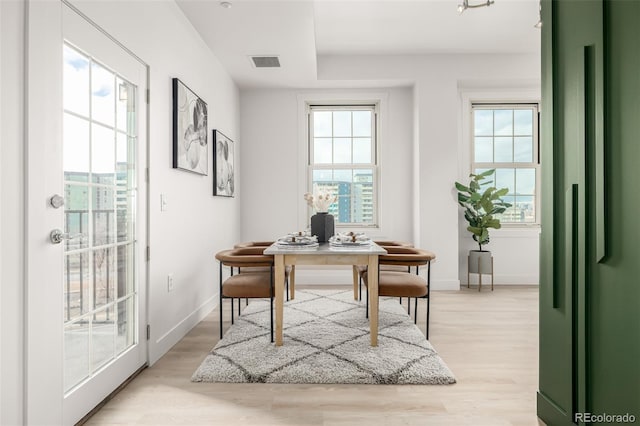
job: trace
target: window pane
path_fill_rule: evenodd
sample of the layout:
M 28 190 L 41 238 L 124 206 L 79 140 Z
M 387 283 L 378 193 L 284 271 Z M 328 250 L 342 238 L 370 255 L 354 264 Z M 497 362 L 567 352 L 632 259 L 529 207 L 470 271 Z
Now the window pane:
M 353 111 L 352 115 L 353 123 L 353 136 L 371 137 L 372 127 L 372 111 Z
M 533 162 L 533 141 L 532 137 L 514 137 L 514 162 Z
M 475 139 L 474 154 L 476 162 L 493 162 L 493 138 L 489 137 L 476 137 Z
M 370 138 L 353 138 L 353 163 L 360 164 L 368 164 L 372 163 L 372 151 L 371 147 L 372 143 Z
M 513 138 L 509 137 L 495 137 L 495 155 L 494 162 L 513 162 Z
M 519 135 L 533 135 L 533 110 L 526 109 L 528 110 L 514 110 L 514 134 Z
M 535 169 L 516 169 L 516 184 L 515 193 L 518 195 L 522 194 L 527 195 L 535 195 Z
M 314 137 L 328 137 L 332 136 L 332 115 L 331 111 L 313 111 L 314 133 Z
M 134 272 L 135 274 L 134 253 L 135 246 L 132 242 L 132 244 L 121 245 L 117 247 L 117 260 L 116 264 L 117 270 L 117 283 L 116 287 L 117 293 L 117 299 L 133 293 L 135 290 L 135 281 Z
M 136 319 L 135 321 L 135 308 L 134 304 L 135 298 L 131 297 L 118 303 L 117 316 L 117 328 L 116 349 L 116 353 L 119 354 L 129 347 L 134 344 Z
M 114 126 L 115 118 L 115 75 L 103 67 L 96 63 L 92 63 L 91 87 L 92 97 L 92 110 L 91 114 L 93 119 L 110 126 Z
M 494 117 L 495 135 L 499 135 L 510 136 L 513 134 L 513 110 L 494 110 Z
M 332 138 L 315 138 L 314 143 L 314 164 L 332 164 Z
M 332 180 L 333 172 L 332 170 L 313 170 L 313 175 L 312 177 L 313 183 L 320 182 L 328 182 Z
M 334 155 L 333 162 L 343 164 L 347 163 L 351 163 L 351 138 L 334 138 Z
M 352 220 L 355 222 L 368 224 L 373 223 L 373 171 L 369 169 L 370 170 L 354 170 L 353 201 L 353 216 Z
M 514 189 L 515 169 L 496 169 L 496 182 L 495 187 L 498 189 L 509 188 L 509 194 L 514 194 Z
M 519 195 L 515 197 L 514 210 L 514 221 L 524 223 L 533 223 L 536 221 L 535 212 L 534 196 L 519 196 Z
M 63 50 L 63 59 L 64 63 L 63 68 L 63 92 L 64 90 L 63 99 L 65 109 L 87 117 L 89 116 L 89 96 L 90 92 L 89 81 L 89 59 L 68 45 L 64 45 Z
M 335 111 L 333 114 L 333 136 L 339 137 L 340 136 L 351 136 L 351 111 Z
M 475 136 L 493 136 L 493 110 L 487 110 L 479 109 L 474 111 L 474 132 Z

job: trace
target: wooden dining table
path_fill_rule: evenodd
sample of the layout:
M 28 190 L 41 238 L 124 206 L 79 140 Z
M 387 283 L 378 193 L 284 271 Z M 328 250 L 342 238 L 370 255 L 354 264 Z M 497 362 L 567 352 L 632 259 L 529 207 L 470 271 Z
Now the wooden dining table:
M 275 275 L 275 324 L 275 344 L 280 347 L 283 343 L 284 299 L 285 267 L 289 265 L 367 265 L 369 271 L 378 271 L 378 257 L 387 253 L 385 249 L 372 242 L 370 244 L 336 247 L 326 243 L 322 243 L 315 247 L 283 246 L 276 243 L 264 250 L 264 255 L 274 255 Z M 377 346 L 378 340 L 378 273 L 368 276 L 369 317 L 371 346 Z

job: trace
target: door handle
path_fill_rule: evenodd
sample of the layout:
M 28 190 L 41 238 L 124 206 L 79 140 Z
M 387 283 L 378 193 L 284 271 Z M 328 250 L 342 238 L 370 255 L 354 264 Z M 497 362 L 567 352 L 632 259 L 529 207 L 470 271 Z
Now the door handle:
M 50 232 L 50 241 L 54 244 L 60 244 L 64 240 L 71 240 L 80 238 L 81 239 L 85 237 L 85 234 L 81 233 L 76 234 L 64 233 L 59 229 L 55 229 Z

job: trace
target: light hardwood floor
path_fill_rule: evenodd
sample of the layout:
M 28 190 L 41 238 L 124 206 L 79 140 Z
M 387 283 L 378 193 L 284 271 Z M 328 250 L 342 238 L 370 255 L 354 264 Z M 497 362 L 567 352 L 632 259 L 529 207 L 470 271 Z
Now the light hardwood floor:
M 112 425 L 133 424 L 156 425 L 397 425 L 539 425 L 535 408 L 538 373 L 538 287 L 497 286 L 493 292 L 486 286 L 480 294 L 477 289 L 434 292 L 431 303 L 432 308 L 430 334 L 432 344 L 456 376 L 458 384 L 447 386 L 219 384 L 189 382 L 191 375 L 218 340 L 218 310 L 212 313 L 153 366 L 145 370 L 88 421 L 87 425 Z M 420 301 L 418 324 L 424 329 L 424 301 Z

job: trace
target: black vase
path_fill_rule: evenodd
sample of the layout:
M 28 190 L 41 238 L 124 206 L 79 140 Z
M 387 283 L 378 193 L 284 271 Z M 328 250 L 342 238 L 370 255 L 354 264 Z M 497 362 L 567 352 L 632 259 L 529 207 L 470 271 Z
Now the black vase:
M 335 234 L 334 216 L 325 212 L 319 212 L 311 216 L 311 234 L 317 236 L 318 242 L 326 242 Z

